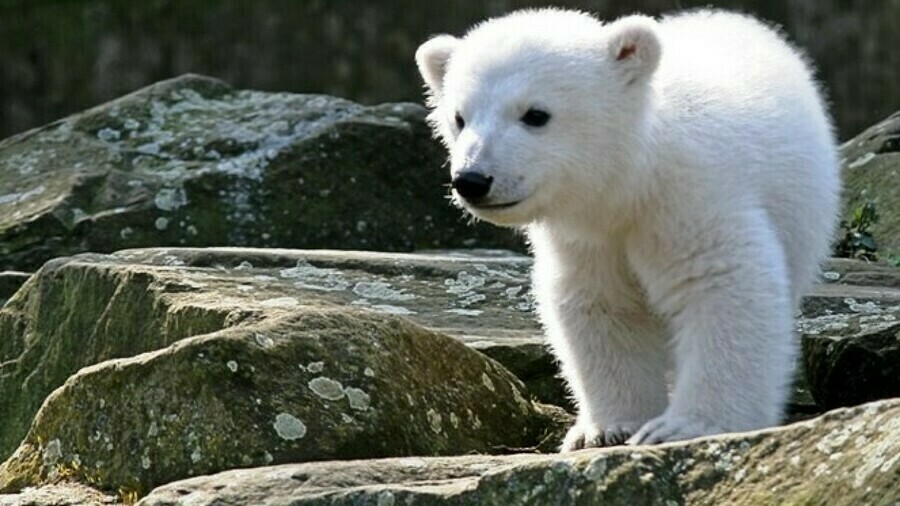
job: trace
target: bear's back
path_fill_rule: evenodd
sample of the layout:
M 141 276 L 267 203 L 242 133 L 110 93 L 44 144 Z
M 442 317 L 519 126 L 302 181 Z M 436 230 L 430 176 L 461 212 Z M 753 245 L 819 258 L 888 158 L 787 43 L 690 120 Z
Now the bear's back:
M 728 129 L 722 121 L 733 120 L 743 131 L 755 123 L 762 132 L 780 126 L 826 141 L 832 134 L 821 91 L 816 84 L 811 68 L 803 54 L 772 28 L 753 18 L 735 13 L 703 10 L 664 18 L 659 25 L 658 33 L 663 49 L 661 62 L 655 80 L 668 114 L 677 121 L 681 115 L 690 116 L 700 129 L 709 133 L 709 126 L 700 124 L 704 117 L 710 117 L 717 130 Z
M 663 47 L 662 60 L 656 78 L 664 83 L 675 81 L 692 83 L 701 88 L 725 88 L 748 96 L 803 91 L 812 83 L 812 73 L 801 52 L 790 44 L 775 28 L 766 25 L 754 18 L 731 12 L 703 10 L 663 18 L 657 30 Z
M 817 265 L 827 251 L 834 224 L 840 186 L 834 131 L 823 98 L 807 59 L 774 29 L 748 16 L 716 11 L 699 11 L 663 19 L 658 30 L 664 53 L 654 82 L 659 98 L 658 111 L 663 121 L 661 145 L 667 158 L 660 165 L 683 167 L 678 176 L 703 184 L 710 183 L 728 206 L 745 199 L 762 205 L 783 244 L 792 277 L 793 297 L 798 297 L 814 279 Z
M 815 81 L 811 67 L 804 56 L 774 29 L 751 17 L 723 11 L 695 11 L 662 19 L 657 31 L 662 45 L 662 59 L 653 84 L 659 96 L 658 112 L 665 124 L 676 127 L 667 131 L 681 134 L 676 145 L 697 147 L 689 156 L 720 154 L 725 145 L 732 155 L 750 162 L 781 159 L 791 166 L 790 159 L 828 157 L 834 150 L 834 135 L 822 93 Z

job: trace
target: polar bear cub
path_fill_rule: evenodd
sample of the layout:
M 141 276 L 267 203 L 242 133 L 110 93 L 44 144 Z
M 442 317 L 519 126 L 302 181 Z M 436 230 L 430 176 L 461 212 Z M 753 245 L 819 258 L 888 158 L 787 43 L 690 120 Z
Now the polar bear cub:
M 486 21 L 459 38 L 443 34 L 424 43 L 415 54 L 418 67 L 429 89 L 430 123 L 449 150 L 454 200 L 476 217 L 499 225 L 524 227 L 534 255 L 533 286 L 541 322 L 578 406 L 577 422 L 565 438 L 563 451 L 603 445 L 655 443 L 765 427 L 779 423 L 789 390 L 796 350 L 792 319 L 802 294 L 815 280 L 819 264 L 827 256 L 836 220 L 840 185 L 834 133 L 820 92 L 802 55 L 773 30 L 751 17 L 719 11 L 698 11 L 656 20 L 634 15 L 605 24 L 585 13 L 533 9 Z

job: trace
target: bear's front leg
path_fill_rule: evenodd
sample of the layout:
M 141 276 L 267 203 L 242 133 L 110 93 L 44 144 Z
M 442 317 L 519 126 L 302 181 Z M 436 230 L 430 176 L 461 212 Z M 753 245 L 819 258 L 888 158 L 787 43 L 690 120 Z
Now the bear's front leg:
M 588 299 L 568 297 L 566 302 L 542 310 L 551 345 L 560 362 L 561 369 L 578 406 L 577 423 L 569 430 L 560 451 L 571 451 L 584 448 L 622 444 L 647 421 L 663 412 L 667 398 L 665 380 L 666 358 L 661 325 L 657 320 L 645 313 L 612 312 Z
M 715 227 L 708 228 L 705 235 L 694 236 L 693 246 L 679 250 L 674 243 L 667 248 L 643 248 L 642 251 L 659 251 L 660 255 L 637 255 L 634 262 L 649 297 L 659 313 L 667 318 L 672 332 L 675 367 L 674 386 L 667 411 L 643 425 L 627 444 L 648 444 L 687 439 L 720 433 L 752 430 L 771 426 L 779 423 L 788 392 L 795 355 L 789 274 L 779 241 L 761 214 L 749 213 L 744 226 L 716 232 Z

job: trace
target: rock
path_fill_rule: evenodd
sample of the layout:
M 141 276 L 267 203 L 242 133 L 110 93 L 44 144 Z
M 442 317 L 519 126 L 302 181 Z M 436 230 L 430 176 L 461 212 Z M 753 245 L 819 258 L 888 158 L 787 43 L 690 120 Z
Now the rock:
M 86 251 L 107 252 L 125 248 L 166 245 L 334 248 L 398 251 L 427 248 L 479 246 L 521 247 L 521 240 L 511 232 L 482 225 L 470 226 L 458 210 L 446 204 L 444 154 L 424 121 L 426 110 L 415 104 L 387 104 L 370 108 L 329 96 L 238 91 L 215 79 L 189 75 L 156 84 L 88 111 L 0 142 L 0 269 L 34 270 L 48 259 Z
M 897 174 L 900 163 L 900 111 L 865 131 L 843 145 L 841 151 L 844 168 L 845 216 L 849 216 L 853 209 L 870 200 L 875 202 L 881 220 L 873 227 L 874 237 L 881 253 L 900 252 L 900 187 Z
M 876 286 L 892 288 L 900 288 L 900 269 L 892 265 L 882 262 L 875 262 L 863 261 L 845 258 L 832 258 L 823 266 L 821 279 L 825 283 L 864 286 Z
M 803 338 L 803 356 L 806 376 L 813 397 L 818 405 L 827 409 L 844 406 L 851 406 L 873 400 L 900 396 L 900 325 L 892 313 L 888 322 L 873 322 L 873 316 L 856 316 L 847 323 L 849 328 L 840 333 L 820 334 L 806 334 Z
M 14 271 L 0 271 L 0 307 L 27 281 L 27 279 L 32 275 L 29 273 Z
M 168 484 L 151 492 L 139 506 L 278 504 L 312 505 L 401 504 L 433 505 L 454 504 L 502 505 L 521 504 L 593 504 L 626 505 L 644 504 L 735 505 L 784 504 L 827 504 L 831 505 L 892 504 L 900 495 L 900 398 L 832 412 L 819 418 L 778 429 L 710 438 L 668 445 L 588 450 L 564 455 L 467 456 L 447 458 L 424 458 L 302 464 L 238 470 Z
M 15 454 L 0 467 L 0 492 L 53 481 L 61 472 L 106 489 L 147 492 L 154 486 L 177 479 L 237 467 L 314 460 L 507 451 L 537 446 L 566 419 L 531 404 L 521 383 L 503 367 L 445 334 L 488 335 L 500 325 L 509 334 L 533 332 L 531 318 L 510 319 L 531 309 L 523 278 L 528 259 L 233 249 L 129 250 L 108 256 L 91 254 L 48 262 L 0 313 L 0 397 L 5 400 L 0 416 L 5 454 L 17 446 Z
M 92 488 L 78 483 L 64 482 L 36 488 L 27 488 L 17 494 L 0 494 L 0 506 L 78 506 L 117 505 L 122 504 L 119 498 L 104 494 Z M 132 503 L 136 501 L 136 497 L 131 497 Z
M 819 410 L 853 405 L 877 399 L 900 396 L 900 341 L 897 336 L 900 326 L 900 290 L 894 288 L 832 285 L 822 285 L 817 288 L 816 293 L 805 300 L 804 315 L 799 321 L 802 346 L 802 371 L 805 377 L 806 385 Z M 893 272 L 885 271 L 876 279 L 883 282 L 893 276 Z M 845 275 L 849 277 L 855 272 L 851 270 Z
M 792 396 L 787 408 L 788 422 L 803 419 L 829 409 L 850 404 L 821 403 L 825 395 L 851 395 L 860 400 L 854 404 L 892 396 L 879 389 L 868 392 L 844 393 L 843 389 L 848 385 L 830 380 L 826 381 L 822 371 L 831 368 L 819 362 L 824 358 L 818 351 L 819 347 L 812 344 L 830 340 L 850 328 L 859 329 L 860 321 L 865 325 L 890 323 L 900 316 L 900 290 L 897 286 L 900 274 L 896 268 L 885 265 L 847 259 L 833 258 L 824 266 L 822 279 L 824 283 L 815 287 L 804 297 L 797 327 L 801 337 L 802 354 L 797 367 Z M 874 381 L 864 375 L 874 371 L 862 358 L 854 364 L 860 375 L 856 381 Z
M 822 284 L 812 288 L 802 301 L 799 322 L 800 329 L 816 326 L 831 321 L 842 321 L 847 317 L 862 313 L 883 313 L 887 311 L 893 311 L 894 307 L 900 305 L 900 289 L 877 286 L 866 286 L 831 284 Z
M 79 368 L 107 360 L 161 349 L 183 338 L 213 332 L 259 316 L 246 307 L 244 299 L 268 298 L 277 305 L 282 297 L 303 297 L 403 316 L 433 330 L 450 335 L 501 358 L 516 354 L 505 350 L 526 342 L 533 353 L 537 350 L 541 332 L 531 313 L 533 304 L 528 288 L 529 259 L 520 256 L 425 254 L 420 255 L 270 250 L 209 249 L 163 249 L 121 252 L 110 257 L 91 255 L 49 262 L 0 313 L 0 395 L 6 402 L 0 409 L 0 455 L 7 456 L 20 441 L 43 399 Z M 143 318 L 120 317 L 140 312 Z M 520 370 L 518 362 L 508 364 Z
M 566 388 L 555 360 L 542 337 L 505 337 L 499 331 L 496 336 L 489 339 L 480 338 L 472 339 L 463 338 L 463 342 L 497 361 L 524 382 L 530 394 L 540 401 L 560 406 L 574 413 L 575 405 Z

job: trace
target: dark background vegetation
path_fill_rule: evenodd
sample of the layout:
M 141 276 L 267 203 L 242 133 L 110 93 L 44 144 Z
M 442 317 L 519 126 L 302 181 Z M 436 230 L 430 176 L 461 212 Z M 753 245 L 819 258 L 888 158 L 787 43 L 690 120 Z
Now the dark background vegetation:
M 421 84 L 411 59 L 416 47 L 431 34 L 442 32 L 460 33 L 476 21 L 518 8 L 552 4 L 533 0 L 441 1 L 403 0 L 0 0 L 0 138 L 34 127 L 169 77 L 192 71 L 220 78 L 240 88 L 334 94 L 366 103 L 390 101 L 421 101 Z M 841 138 L 847 139 L 900 107 L 900 0 L 725 0 L 712 2 L 687 0 L 557 0 L 553 5 L 589 10 L 607 18 L 638 11 L 653 14 L 708 5 L 749 11 L 784 26 L 791 38 L 807 49 L 817 64 L 832 100 Z

